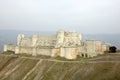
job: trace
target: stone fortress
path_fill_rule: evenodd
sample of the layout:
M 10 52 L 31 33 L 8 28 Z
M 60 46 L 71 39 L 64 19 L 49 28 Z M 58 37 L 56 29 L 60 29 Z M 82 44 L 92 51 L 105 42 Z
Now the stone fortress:
M 40 55 L 44 55 L 54 57 L 58 56 L 63 57 L 67 59 L 75 59 L 78 57 L 76 56 L 89 57 L 93 57 L 98 55 L 99 54 L 104 54 L 104 51 L 108 50 L 110 46 L 109 44 L 102 43 L 101 41 L 97 40 L 87 40 L 83 42 L 82 39 L 82 35 L 77 33 L 78 32 L 70 31 L 59 30 L 57 33 L 58 34 L 52 35 L 33 35 L 30 37 L 26 37 L 25 35 L 21 34 L 19 34 L 17 40 L 18 38 L 17 43 L 16 45 L 12 44 L 10 44 L 4 45 L 4 51 L 14 51 L 16 55 L 17 54 L 29 54 L 35 56 Z

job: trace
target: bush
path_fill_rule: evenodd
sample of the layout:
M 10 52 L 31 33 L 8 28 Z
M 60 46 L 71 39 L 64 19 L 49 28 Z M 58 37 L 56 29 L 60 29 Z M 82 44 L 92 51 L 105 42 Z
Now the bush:
M 115 53 L 117 48 L 115 46 L 111 46 L 109 49 L 110 52 Z
M 10 50 L 6 51 L 1 54 L 15 54 L 15 52 Z

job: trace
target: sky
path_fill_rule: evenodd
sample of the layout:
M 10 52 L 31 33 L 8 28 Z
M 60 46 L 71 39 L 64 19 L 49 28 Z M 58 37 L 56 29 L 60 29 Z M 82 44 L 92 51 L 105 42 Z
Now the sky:
M 99 34 L 97 33 L 104 34 L 116 34 L 120 33 L 120 0 L 0 0 L 0 29 L 5 29 L 10 30 L 8 29 L 14 30 L 18 30 L 37 31 L 55 31 L 59 29 L 72 30 L 77 31 L 82 33 L 95 34 Z

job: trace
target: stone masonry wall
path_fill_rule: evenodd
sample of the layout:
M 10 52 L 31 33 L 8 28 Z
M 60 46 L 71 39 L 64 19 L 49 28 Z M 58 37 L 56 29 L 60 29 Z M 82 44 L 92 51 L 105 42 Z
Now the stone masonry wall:
M 18 35 L 18 38 L 17 45 L 5 45 L 4 47 L 4 51 L 11 50 L 11 51 L 15 51 L 15 54 L 24 54 L 22 53 L 29 54 L 34 56 L 41 55 L 45 55 L 54 57 L 59 56 L 69 59 L 76 59 L 77 55 L 84 57 L 93 57 L 99 55 L 97 54 L 101 54 L 106 50 L 107 50 L 109 46 L 107 45 L 102 44 L 102 42 L 98 40 L 87 40 L 84 42 L 82 42 L 82 35 L 77 33 L 78 32 L 70 31 L 59 30 L 57 33 L 58 34 L 52 35 L 33 35 L 29 37 L 26 36 L 22 34 Z
M 11 51 L 15 51 L 15 49 L 16 45 L 8 44 L 9 45 L 4 45 L 4 51 L 9 51 L 7 50 Z

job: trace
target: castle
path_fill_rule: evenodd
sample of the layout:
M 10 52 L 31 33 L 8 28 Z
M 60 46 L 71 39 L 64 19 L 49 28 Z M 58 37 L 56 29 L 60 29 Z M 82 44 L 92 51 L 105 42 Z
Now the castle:
M 33 35 L 30 37 L 26 37 L 25 35 L 21 34 L 19 34 L 17 40 L 18 38 L 17 43 L 16 45 L 12 44 L 10 44 L 4 45 L 4 51 L 8 51 L 8 50 L 16 52 L 14 53 L 17 54 L 29 54 L 34 56 L 41 55 L 45 55 L 49 56 L 54 57 L 58 56 L 63 57 L 67 59 L 75 59 L 78 57 L 76 56 L 89 57 L 93 57 L 98 55 L 99 54 L 103 54 L 104 52 L 104 51 L 108 50 L 110 45 L 108 44 L 102 43 L 101 41 L 97 40 L 87 40 L 83 42 L 82 39 L 82 35 L 77 33 L 78 32 L 70 31 L 59 30 L 57 33 L 58 34 L 52 35 Z

